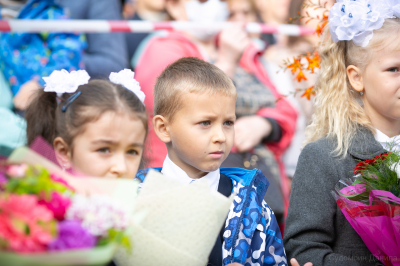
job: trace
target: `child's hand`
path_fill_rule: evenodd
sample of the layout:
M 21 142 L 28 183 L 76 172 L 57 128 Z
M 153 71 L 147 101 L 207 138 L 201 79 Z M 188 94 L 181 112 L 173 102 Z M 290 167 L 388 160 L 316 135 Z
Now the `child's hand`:
M 237 23 L 237 24 L 227 28 L 222 31 L 220 35 L 219 42 L 218 58 L 215 64 L 217 66 L 225 72 L 229 76 L 232 78 L 234 75 L 235 69 L 240 60 L 243 53 L 246 48 L 250 43 L 250 39 L 244 27 L 244 23 Z
M 292 258 L 290 261 L 291 265 L 294 266 L 300 266 L 300 265 L 295 258 Z M 309 262 L 304 265 L 305 266 L 312 266 L 314 265 L 310 262 Z
M 268 136 L 271 132 L 272 128 L 271 124 L 264 118 L 257 115 L 251 116 L 245 116 L 238 119 L 235 123 L 235 135 L 234 144 L 236 148 L 237 148 L 239 152 L 244 152 L 248 151 L 252 149 L 260 143 L 264 137 Z
M 14 98 L 13 101 L 15 108 L 22 111 L 26 109 L 30 103 L 32 99 L 33 94 L 40 88 L 40 86 L 37 81 L 33 80 L 30 80 L 22 85 L 17 93 Z

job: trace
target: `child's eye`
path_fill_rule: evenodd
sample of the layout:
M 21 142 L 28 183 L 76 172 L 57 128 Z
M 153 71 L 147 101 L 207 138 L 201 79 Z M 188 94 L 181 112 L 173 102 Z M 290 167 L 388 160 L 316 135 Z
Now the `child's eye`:
M 139 152 L 137 150 L 131 149 L 130 151 L 129 149 L 127 153 L 130 155 L 139 155 Z
M 234 124 L 234 122 L 232 121 L 228 121 L 224 122 L 224 125 L 231 126 L 235 125 Z
M 198 123 L 203 126 L 208 126 L 212 123 L 209 121 L 205 121 Z
M 393 72 L 394 73 L 399 71 L 399 69 L 394 67 L 395 68 L 391 68 L 387 70 L 390 72 Z
M 97 152 L 104 153 L 105 154 L 110 153 L 110 149 L 108 148 L 101 148 L 97 150 Z

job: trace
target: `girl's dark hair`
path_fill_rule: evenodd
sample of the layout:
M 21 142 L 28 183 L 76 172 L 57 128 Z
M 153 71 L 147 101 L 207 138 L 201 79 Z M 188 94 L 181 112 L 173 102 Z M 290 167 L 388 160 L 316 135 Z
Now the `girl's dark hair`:
M 97 120 L 105 111 L 123 111 L 130 111 L 136 115 L 142 122 L 147 134 L 148 126 L 148 121 L 145 106 L 133 92 L 126 89 L 123 86 L 112 83 L 106 80 L 90 80 L 88 84 L 82 85 L 77 89 L 82 93 L 67 107 L 66 112 L 62 112 L 62 107 L 65 106 L 67 99 L 74 93 L 64 93 L 58 100 L 56 93 L 39 90 L 33 101 L 26 110 L 27 130 L 28 145 L 30 145 L 36 137 L 41 136 L 52 145 L 55 137 L 60 137 L 71 147 L 74 138 L 84 130 L 84 125 L 89 122 Z

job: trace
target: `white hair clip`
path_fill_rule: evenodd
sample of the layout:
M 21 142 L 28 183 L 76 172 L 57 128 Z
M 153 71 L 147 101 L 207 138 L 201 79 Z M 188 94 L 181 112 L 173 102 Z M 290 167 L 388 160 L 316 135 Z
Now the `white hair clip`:
M 373 31 L 382 27 L 385 19 L 389 18 L 398 17 L 400 14 L 400 4 L 398 4 L 398 0 L 338 0 L 331 9 L 329 17 L 329 27 L 332 38 L 334 42 L 346 40 L 352 40 L 356 46 L 366 47 L 373 36 Z
M 74 93 L 78 88 L 81 85 L 87 84 L 90 78 L 89 74 L 85 70 L 71 71 L 70 73 L 64 69 L 60 70 L 61 71 L 56 70 L 51 73 L 49 77 L 42 77 L 45 82 L 44 91 L 47 92 L 56 92 L 59 97 L 64 93 Z
M 143 91 L 142 92 L 138 81 L 134 79 L 134 75 L 135 73 L 129 69 L 124 69 L 117 73 L 113 72 L 110 74 L 109 79 L 112 83 L 119 84 L 123 86 L 127 89 L 133 92 L 139 98 L 142 103 L 144 103 L 145 95 Z

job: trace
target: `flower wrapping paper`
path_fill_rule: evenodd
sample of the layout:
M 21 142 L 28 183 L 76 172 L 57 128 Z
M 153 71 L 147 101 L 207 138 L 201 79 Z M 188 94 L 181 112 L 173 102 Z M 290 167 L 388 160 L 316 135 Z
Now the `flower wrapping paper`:
M 155 171 L 150 171 L 145 180 L 136 201 L 135 212 L 146 214 L 140 220 L 134 222 L 130 236 L 133 249 L 130 254 L 122 249 L 118 250 L 115 259 L 118 266 L 139 265 L 150 266 L 154 265 L 195 266 L 203 266 L 207 263 L 209 254 L 224 223 L 235 193 L 228 198 L 217 192 L 211 192 L 205 180 L 188 185 L 182 184 L 170 179 Z
M 362 239 L 368 248 L 374 256 L 387 266 L 400 266 L 400 199 L 388 191 L 372 190 L 369 196 L 369 204 L 351 200 L 345 197 L 351 195 L 355 195 L 366 189 L 361 185 L 353 185 L 341 189 L 333 194 L 340 209 L 347 220 Z
M 0 265 L 9 266 L 81 266 L 85 265 L 96 266 L 103 266 L 110 262 L 118 246 L 112 242 L 111 244 L 87 250 L 73 250 L 66 252 L 41 253 L 33 254 L 25 254 L 6 252 L 0 252 Z

